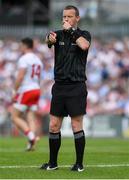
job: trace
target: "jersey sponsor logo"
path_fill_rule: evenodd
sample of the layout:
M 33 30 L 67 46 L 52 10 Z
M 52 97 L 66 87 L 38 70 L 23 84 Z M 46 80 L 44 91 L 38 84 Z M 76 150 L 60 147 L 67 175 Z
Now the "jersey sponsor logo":
M 61 41 L 59 41 L 59 45 L 65 45 L 65 43 Z

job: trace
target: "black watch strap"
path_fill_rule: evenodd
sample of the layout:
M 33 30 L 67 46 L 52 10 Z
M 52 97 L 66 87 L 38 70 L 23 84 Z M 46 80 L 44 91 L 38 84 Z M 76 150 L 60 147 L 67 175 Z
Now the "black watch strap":
M 81 38 L 81 32 L 79 30 L 72 27 L 72 29 L 71 27 L 68 31 L 72 37 L 72 38 L 75 42 L 80 36 Z

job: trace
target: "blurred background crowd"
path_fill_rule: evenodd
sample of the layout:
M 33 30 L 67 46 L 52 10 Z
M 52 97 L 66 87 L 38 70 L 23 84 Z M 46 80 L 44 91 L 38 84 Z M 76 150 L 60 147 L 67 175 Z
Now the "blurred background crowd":
M 93 39 L 88 58 L 87 68 L 87 72 L 88 81 L 87 79 L 88 95 L 88 99 L 87 110 L 88 116 L 92 117 L 98 114 L 108 114 L 129 115 L 129 79 L 129 59 L 128 61 L 129 53 L 129 39 L 125 38 L 120 40 L 114 39 L 107 42 L 103 42 L 98 39 Z M 0 125 L 4 124 L 8 119 L 9 121 L 12 102 L 12 92 L 14 84 L 15 77 L 15 73 L 17 68 L 17 63 L 19 56 L 20 58 L 19 44 L 16 40 L 8 39 L 0 42 Z M 43 63 L 44 67 L 42 74 L 42 79 L 41 84 L 42 94 L 39 103 L 39 109 L 38 114 L 41 118 L 49 113 L 50 104 L 51 96 L 51 87 L 53 83 L 53 66 L 54 60 L 53 53 L 53 49 L 48 49 L 46 45 L 38 39 L 34 39 L 34 48 L 35 52 L 41 59 Z
M 92 41 L 89 53 L 87 65 L 87 83 L 88 91 L 87 114 L 88 118 L 92 120 L 95 117 L 103 115 L 109 117 L 107 116 L 114 115 L 112 120 L 117 121 L 116 114 L 121 120 L 127 118 L 126 123 L 124 123 L 125 129 L 128 129 L 129 105 L 129 39 L 128 35 L 129 29 L 129 24 L 128 20 L 129 16 L 129 11 L 124 11 L 129 6 L 129 2 L 125 0 L 121 1 L 117 0 L 95 0 L 91 1 L 87 0 L 77 0 L 69 2 L 69 1 L 50 0 L 45 2 L 41 1 L 25 1 L 17 3 L 17 1 L 7 1 L 0 1 L 0 12 L 1 16 L 0 21 L 1 26 L 0 31 L 0 134 L 3 135 L 11 135 L 9 134 L 17 135 L 17 131 L 11 122 L 10 112 L 12 105 L 12 92 L 14 84 L 17 67 L 17 61 L 21 54 L 19 48 L 19 44 L 20 38 L 27 36 L 33 37 L 34 41 L 34 51 L 42 60 L 44 67 L 42 74 L 41 88 L 42 90 L 39 105 L 39 109 L 37 113 L 37 127 L 40 134 L 45 134 L 48 132 L 49 112 L 51 96 L 51 88 L 54 81 L 53 78 L 53 70 L 54 58 L 53 49 L 49 49 L 44 42 L 45 35 L 49 29 L 53 29 L 60 28 L 61 14 L 61 10 L 65 5 L 72 4 L 79 7 L 82 20 L 80 24 L 81 27 L 90 30 L 92 37 Z M 25 6 L 30 6 L 29 13 L 25 11 Z M 60 15 L 60 19 L 56 18 Z M 7 13 L 5 15 L 5 8 Z M 21 21 L 18 20 L 23 17 Z

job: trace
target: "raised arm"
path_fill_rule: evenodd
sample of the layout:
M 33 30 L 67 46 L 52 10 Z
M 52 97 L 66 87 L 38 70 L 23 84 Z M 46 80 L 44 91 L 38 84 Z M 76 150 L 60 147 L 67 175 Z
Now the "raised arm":
M 83 50 L 84 50 L 84 51 L 88 49 L 90 45 L 90 42 L 84 37 L 83 36 L 78 29 L 73 28 L 69 23 L 70 22 L 64 21 L 63 24 L 63 29 L 69 32 L 75 41 L 78 46 Z
M 85 51 L 86 50 L 88 49 L 90 45 L 89 41 L 84 38 L 85 37 L 79 36 L 81 37 L 77 38 L 76 43 L 81 49 Z

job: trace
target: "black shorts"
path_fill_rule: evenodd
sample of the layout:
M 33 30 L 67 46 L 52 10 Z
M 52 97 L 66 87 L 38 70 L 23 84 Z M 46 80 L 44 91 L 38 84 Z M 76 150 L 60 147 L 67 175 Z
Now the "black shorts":
M 50 114 L 60 117 L 68 116 L 72 117 L 86 114 L 87 95 L 86 83 L 79 83 L 62 85 L 62 84 L 55 83 L 52 88 L 52 98 L 51 103 Z

